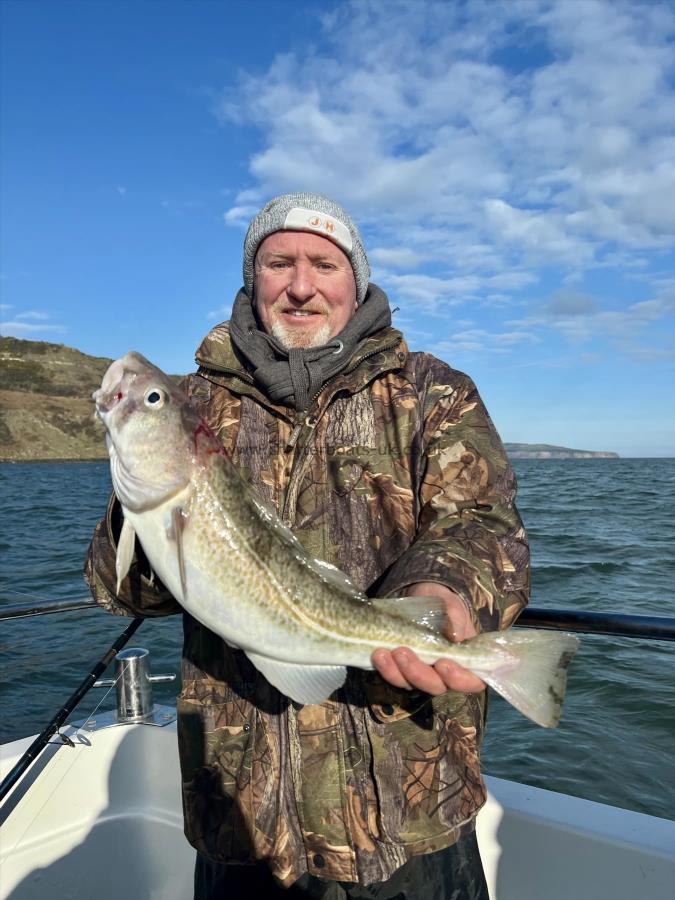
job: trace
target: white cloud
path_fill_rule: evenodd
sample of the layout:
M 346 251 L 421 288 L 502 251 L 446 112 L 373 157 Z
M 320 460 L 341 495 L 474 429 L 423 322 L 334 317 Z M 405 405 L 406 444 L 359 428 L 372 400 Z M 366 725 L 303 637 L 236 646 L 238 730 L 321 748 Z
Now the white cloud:
M 601 340 L 607 338 L 614 341 L 618 349 L 635 357 L 647 358 L 647 348 L 639 346 L 635 341 L 649 326 L 660 323 L 667 328 L 666 320 L 675 315 L 675 291 L 671 294 L 669 289 L 664 289 L 662 293 L 650 299 L 631 303 L 624 308 L 602 309 L 595 298 L 570 291 L 557 292 L 525 318 L 507 323 L 519 328 L 529 328 L 552 329 L 573 343 Z M 653 358 L 660 358 L 658 352 Z
M 47 314 L 39 311 L 32 310 L 26 312 L 17 314 L 16 317 L 17 320 L 30 319 L 40 321 L 46 321 L 51 317 Z
M 511 295 L 501 292 L 520 289 L 536 281 L 536 277 L 533 273 L 521 271 L 513 271 L 497 275 L 463 274 L 445 278 L 421 273 L 398 274 L 385 269 L 378 269 L 373 273 L 376 281 L 386 288 L 393 302 L 410 303 L 421 311 L 438 316 L 449 316 L 449 308 L 465 304 L 485 306 L 505 306 L 511 302 Z
M 374 247 L 368 251 L 368 257 L 371 263 L 378 264 L 396 269 L 412 269 L 416 268 L 429 258 L 409 248 L 403 247 Z
M 63 325 L 49 322 L 50 316 L 42 311 L 34 310 L 29 310 L 24 312 L 15 313 L 13 319 L 8 321 L 0 321 L 0 333 L 7 336 L 22 337 L 26 336 L 37 337 L 43 334 L 54 334 L 65 333 L 68 329 Z M 3 312 L 13 308 L 9 305 L 3 303 L 2 308 Z
M 226 224 L 246 228 L 250 220 L 259 210 L 259 205 L 241 205 L 233 207 L 226 212 L 223 217 Z
M 454 333 L 442 341 L 438 342 L 432 347 L 432 351 L 438 355 L 453 358 L 457 353 L 503 355 L 510 353 L 511 349 L 523 344 L 537 344 L 542 341 L 535 333 L 524 331 L 502 332 L 491 332 L 484 329 L 474 328 Z
M 68 330 L 65 326 L 53 324 L 35 324 L 25 321 L 13 320 L 0 323 L 0 330 L 4 335 L 19 337 L 26 335 L 36 335 L 44 333 L 64 333 Z
M 569 232 L 564 216 L 559 213 L 541 212 L 516 208 L 500 199 L 485 200 L 486 225 L 492 232 L 495 241 L 516 247 L 526 260 L 531 260 L 536 266 L 544 252 L 549 262 L 563 263 L 572 266 L 587 265 L 592 261 L 594 252 L 592 244 L 577 237 Z
M 573 343 L 609 340 L 613 350 L 636 359 L 663 359 L 667 349 L 649 354 L 644 341 L 672 324 L 672 252 L 675 247 L 675 53 L 675 10 L 672 5 L 632 0 L 511 0 L 507 3 L 393 0 L 387 3 L 345 2 L 321 17 L 321 40 L 301 51 L 279 54 L 265 71 L 247 74 L 221 98 L 220 120 L 258 128 L 262 142 L 249 159 L 250 183 L 232 199 L 224 221 L 243 228 L 265 200 L 286 190 L 313 189 L 341 201 L 359 222 L 377 280 L 406 314 L 425 313 L 451 321 L 461 305 L 486 328 L 464 329 L 452 337 L 452 351 L 500 353 L 557 333 Z M 533 286 L 539 281 L 546 299 L 533 304 Z M 517 305 L 530 311 L 514 319 Z
M 393 301 L 400 302 L 411 301 L 416 306 L 434 314 L 442 314 L 445 307 L 458 305 L 475 297 L 475 293 L 480 284 L 480 279 L 475 276 L 458 277 L 445 279 L 422 274 L 409 274 L 401 275 L 383 272 L 381 281 L 389 290 Z
M 232 304 L 228 304 L 224 306 L 208 312 L 206 316 L 207 319 L 213 321 L 222 322 L 230 319 L 232 312 Z
M 494 340 L 499 344 L 512 346 L 511 345 L 526 343 L 538 343 L 542 340 L 530 332 L 505 332 L 494 335 Z
M 629 346 L 623 348 L 624 354 L 639 363 L 651 364 L 657 362 L 675 362 L 675 345 L 668 348 Z
M 323 19 L 324 50 L 279 55 L 266 73 L 245 76 L 224 96 L 219 113 L 224 120 L 256 125 L 264 136 L 264 147 L 249 160 L 253 184 L 226 214 L 227 222 L 248 219 L 262 198 L 298 187 L 320 190 L 342 200 L 368 229 L 390 231 L 414 255 L 436 249 L 439 229 L 454 250 L 456 265 L 465 247 L 486 244 L 497 249 L 486 264 L 498 268 L 520 263 L 533 267 L 553 262 L 580 267 L 592 264 L 607 243 L 647 249 L 672 243 L 675 233 L 673 137 L 675 98 L 671 79 L 673 56 L 667 40 L 675 33 L 675 14 L 668 6 L 598 0 L 454 4 L 439 2 L 345 3 Z M 542 62 L 514 70 L 524 46 L 535 49 Z M 411 225 L 421 230 L 411 243 Z
M 512 290 L 518 290 L 534 283 L 538 280 L 538 276 L 534 273 L 530 271 L 518 270 L 513 270 L 491 276 L 485 279 L 485 286 L 491 289 Z

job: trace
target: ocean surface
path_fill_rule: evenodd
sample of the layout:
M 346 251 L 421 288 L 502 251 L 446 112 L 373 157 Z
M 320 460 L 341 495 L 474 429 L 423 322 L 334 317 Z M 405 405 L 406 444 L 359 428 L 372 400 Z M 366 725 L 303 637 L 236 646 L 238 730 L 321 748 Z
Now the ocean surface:
M 533 724 L 492 693 L 482 765 L 486 773 L 663 817 L 675 819 L 675 643 L 586 635 L 571 669 L 562 723 L 553 731 Z M 518 504 L 530 536 L 533 555 L 533 606 L 675 616 L 675 459 L 592 460 L 522 460 L 515 463 L 520 485 Z M 0 604 L 78 598 L 87 594 L 81 573 L 82 563 L 94 525 L 103 514 L 110 489 L 108 465 L 103 463 L 0 464 Z M 0 623 L 1 742 L 40 732 L 129 621 L 94 609 Z M 178 672 L 181 643 L 180 617 L 145 621 L 131 643 L 150 648 L 154 673 Z M 93 689 L 72 716 L 74 721 L 88 717 L 105 692 Z M 155 685 L 155 700 L 170 704 L 180 685 Z M 113 691 L 102 708 L 113 707 Z

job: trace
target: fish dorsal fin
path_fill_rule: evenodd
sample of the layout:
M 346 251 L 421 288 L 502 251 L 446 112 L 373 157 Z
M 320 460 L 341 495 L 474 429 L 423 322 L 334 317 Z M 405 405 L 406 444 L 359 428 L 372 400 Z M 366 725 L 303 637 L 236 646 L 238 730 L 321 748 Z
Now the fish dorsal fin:
M 116 559 L 116 573 L 117 577 L 116 588 L 116 592 L 119 596 L 120 587 L 122 582 L 127 575 L 131 566 L 134 554 L 135 542 L 135 531 L 127 518 L 124 518 L 122 528 L 117 546 Z
M 254 496 L 250 496 L 251 503 L 258 515 L 263 521 L 267 527 L 271 529 L 277 536 L 283 542 L 298 555 L 307 555 L 302 545 L 289 528 L 285 525 L 274 511 Z
M 356 586 L 346 574 L 335 566 L 321 559 L 308 557 L 307 562 L 308 567 L 314 571 L 325 582 L 345 594 L 355 599 L 359 599 L 366 603 L 367 598 Z
M 321 704 L 344 683 L 346 676 L 346 666 L 299 665 L 275 660 L 247 650 L 246 654 L 253 664 L 264 676 L 267 680 L 283 694 L 296 702 L 303 704 Z
M 402 596 L 398 597 L 375 598 L 369 601 L 377 609 L 402 618 L 427 628 L 433 631 L 442 632 L 448 624 L 447 612 L 445 603 L 441 598 L 428 596 Z
M 323 560 L 310 557 L 298 539 L 293 533 L 280 519 L 275 512 L 255 497 L 250 497 L 253 507 L 266 526 L 272 529 L 278 538 L 312 571 L 323 581 L 339 591 L 352 597 L 366 601 L 366 597 L 353 583 L 346 574 L 335 566 Z

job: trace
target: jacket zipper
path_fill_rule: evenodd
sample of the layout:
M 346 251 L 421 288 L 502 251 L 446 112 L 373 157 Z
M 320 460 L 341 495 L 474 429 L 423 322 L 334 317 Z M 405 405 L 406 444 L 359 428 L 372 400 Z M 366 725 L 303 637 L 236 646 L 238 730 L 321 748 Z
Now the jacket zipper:
M 306 409 L 299 414 L 284 451 L 288 453 L 294 450 L 304 428 L 308 428 L 311 432 L 318 423 L 318 418 L 309 415 L 309 411 L 320 395 L 332 381 L 341 376 L 348 374 L 353 371 L 369 358 L 393 348 L 401 341 L 399 337 L 387 344 L 373 350 L 361 357 L 356 362 L 346 369 L 338 373 L 322 385 L 312 398 Z M 301 464 L 292 470 L 287 487 L 281 514 L 282 521 L 290 527 L 287 515 L 290 511 L 289 504 L 297 483 L 304 473 L 304 468 Z
M 398 338 L 396 340 L 377 349 L 369 352 L 360 358 L 353 364 L 349 367 L 328 379 L 314 395 L 311 399 L 306 410 L 298 415 L 305 415 L 316 401 L 325 388 L 333 382 L 336 378 L 349 374 L 361 365 L 364 361 L 373 356 L 391 349 L 401 342 Z M 289 441 L 293 440 L 293 447 L 297 441 L 297 436 L 293 439 L 296 429 L 301 429 L 303 423 L 296 425 Z M 315 423 L 310 427 L 314 427 Z

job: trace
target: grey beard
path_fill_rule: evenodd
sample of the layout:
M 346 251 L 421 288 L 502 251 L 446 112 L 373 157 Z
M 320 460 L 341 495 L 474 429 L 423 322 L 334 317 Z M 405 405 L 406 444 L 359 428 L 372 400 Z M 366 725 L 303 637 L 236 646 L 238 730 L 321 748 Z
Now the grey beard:
M 272 336 L 287 349 L 308 348 L 320 347 L 326 344 L 330 338 L 330 326 L 328 322 L 324 323 L 317 331 L 310 334 L 299 331 L 299 333 L 294 333 L 292 329 L 287 329 L 283 324 L 277 321 L 273 323 L 271 328 Z

